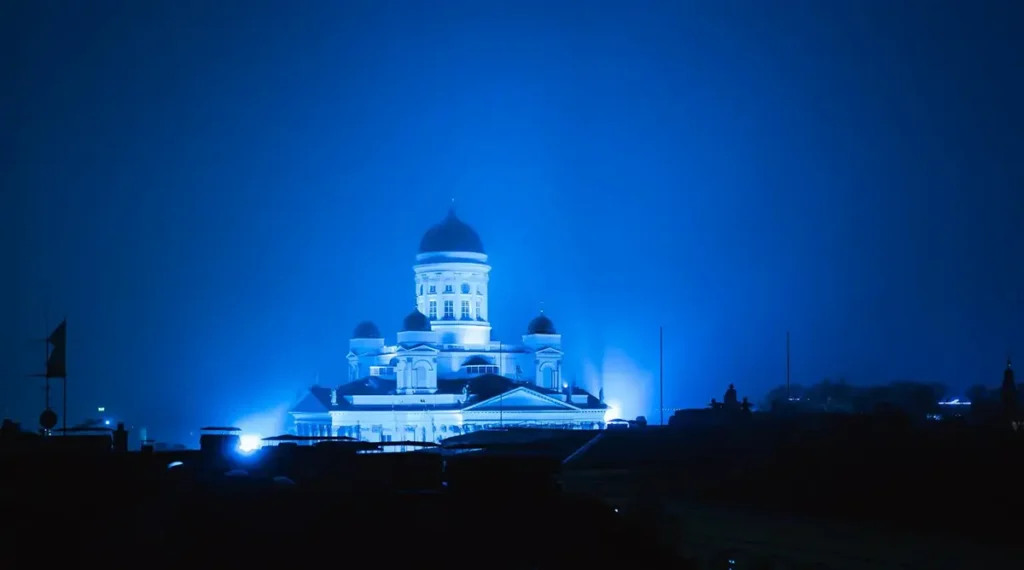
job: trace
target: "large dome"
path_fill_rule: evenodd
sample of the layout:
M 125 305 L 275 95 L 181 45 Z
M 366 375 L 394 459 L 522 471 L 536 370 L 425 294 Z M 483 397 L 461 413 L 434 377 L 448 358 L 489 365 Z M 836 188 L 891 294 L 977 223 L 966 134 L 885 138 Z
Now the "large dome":
M 402 332 L 428 332 L 432 330 L 430 322 L 426 315 L 417 310 L 415 310 L 403 320 Z
M 419 247 L 419 253 L 458 252 L 466 252 L 484 254 L 485 252 L 480 238 L 474 229 L 459 219 L 452 208 L 445 219 L 440 223 L 433 226 L 424 234 Z
M 535 334 L 557 334 L 553 321 L 543 314 L 541 314 L 530 321 L 528 328 L 528 334 L 532 335 Z

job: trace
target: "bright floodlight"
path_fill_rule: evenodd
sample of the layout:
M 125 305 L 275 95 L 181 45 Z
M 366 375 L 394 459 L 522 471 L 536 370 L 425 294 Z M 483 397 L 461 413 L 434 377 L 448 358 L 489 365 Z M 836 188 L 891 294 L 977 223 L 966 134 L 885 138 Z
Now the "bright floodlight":
M 611 420 L 618 419 L 622 419 L 620 415 L 621 412 L 617 404 L 611 401 L 607 402 L 608 407 L 604 413 L 606 423 Z
M 258 435 L 250 434 L 240 436 L 239 450 L 244 453 L 250 453 L 260 448 L 262 443 L 261 439 Z

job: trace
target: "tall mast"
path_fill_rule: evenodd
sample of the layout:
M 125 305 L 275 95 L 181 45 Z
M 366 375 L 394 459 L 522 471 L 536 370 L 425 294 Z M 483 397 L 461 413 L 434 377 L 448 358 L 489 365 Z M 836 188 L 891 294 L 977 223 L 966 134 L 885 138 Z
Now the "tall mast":
M 63 391 L 62 420 L 62 432 L 66 437 L 67 433 L 67 376 L 65 375 L 62 379 L 63 386 L 62 393 Z
M 45 377 L 45 403 L 44 410 L 50 410 L 50 388 L 49 375 L 44 372 L 43 376 Z M 48 363 L 50 350 L 49 349 L 49 342 L 48 338 L 44 338 L 43 341 L 44 352 L 43 367 L 45 372 Z M 48 321 L 46 326 L 49 326 Z M 44 330 L 48 330 L 45 327 Z
M 50 352 L 50 346 L 48 334 L 45 335 L 42 342 L 44 349 L 44 356 L 43 363 L 45 387 L 45 403 L 44 410 L 51 410 L 50 391 L 50 382 L 49 375 L 45 373 L 48 363 Z M 49 313 L 48 308 L 44 312 L 44 328 L 43 326 L 44 335 L 51 325 L 49 321 Z
M 663 358 L 663 326 L 659 326 L 659 425 L 664 425 L 664 391 Z
M 62 431 L 63 435 L 67 436 L 67 381 L 66 364 L 63 372 L 62 381 L 63 385 L 62 390 L 63 401 L 62 412 Z M 66 329 L 66 323 L 67 319 L 65 314 L 64 320 L 62 322 Z M 66 357 L 66 351 L 65 353 L 65 359 Z M 66 331 L 65 338 L 66 339 Z
M 789 401 L 791 397 L 790 388 L 791 360 L 790 359 L 790 333 L 791 332 L 787 331 L 786 336 L 786 387 L 787 401 Z
M 504 380 L 503 367 L 503 342 L 499 341 L 499 374 Z M 503 399 L 504 393 L 504 389 L 499 396 L 499 427 L 503 427 Z

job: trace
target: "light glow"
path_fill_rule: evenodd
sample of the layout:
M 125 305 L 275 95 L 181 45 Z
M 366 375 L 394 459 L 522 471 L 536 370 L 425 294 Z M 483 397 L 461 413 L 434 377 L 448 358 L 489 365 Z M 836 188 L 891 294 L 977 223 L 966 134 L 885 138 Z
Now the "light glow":
M 262 441 L 259 435 L 253 434 L 244 434 L 240 436 L 239 445 L 239 450 L 243 453 L 250 453 L 262 448 Z
M 954 399 L 947 401 L 942 401 L 938 402 L 938 405 L 943 406 L 970 406 L 972 402 L 968 401 L 962 401 L 958 399 Z
M 617 403 L 612 401 L 607 402 L 608 407 L 606 411 L 605 410 L 604 420 L 606 424 L 612 420 L 618 419 L 622 419 L 620 414 L 621 414 L 620 408 Z

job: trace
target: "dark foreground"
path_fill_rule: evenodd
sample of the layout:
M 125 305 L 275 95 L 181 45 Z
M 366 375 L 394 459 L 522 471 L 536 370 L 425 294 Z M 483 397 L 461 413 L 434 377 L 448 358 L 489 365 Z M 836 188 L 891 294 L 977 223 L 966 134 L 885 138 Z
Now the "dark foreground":
M 361 566 L 409 563 L 419 568 L 719 568 L 940 569 L 1021 567 L 1017 526 L 1005 524 L 1021 512 L 1018 458 L 1022 440 L 1004 432 L 902 430 L 858 421 L 837 426 L 756 424 L 706 429 L 544 433 L 521 430 L 480 434 L 469 450 L 448 448 L 436 453 L 356 454 L 351 443 L 275 448 L 250 456 L 207 452 L 155 453 L 0 452 L 0 498 L 6 519 L 3 547 L 18 555 L 16 568 L 44 557 L 147 565 L 184 564 L 249 565 L 330 561 Z
M 457 459 L 442 477 L 441 457 L 418 454 L 349 455 L 332 450 L 308 451 L 288 466 L 275 463 L 288 480 L 252 465 L 247 475 L 224 474 L 223 464 L 213 469 L 197 454 L 132 454 L 95 457 L 4 455 L 2 509 L 6 520 L 3 543 L 16 568 L 28 565 L 45 553 L 46 560 L 152 567 L 222 565 L 229 567 L 284 564 L 413 565 L 417 568 L 689 568 L 658 545 L 654 532 L 598 501 L 560 492 L 550 476 L 553 463 L 495 456 Z

